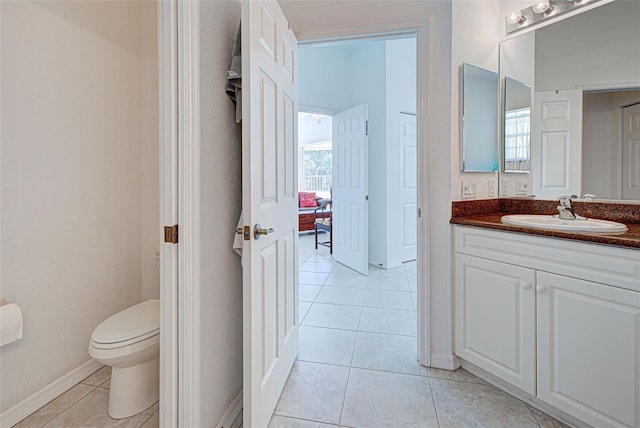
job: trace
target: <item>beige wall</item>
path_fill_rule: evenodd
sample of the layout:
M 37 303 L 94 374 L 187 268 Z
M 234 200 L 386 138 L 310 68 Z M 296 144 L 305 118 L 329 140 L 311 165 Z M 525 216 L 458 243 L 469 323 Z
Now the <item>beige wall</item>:
M 157 231 L 157 216 L 145 217 L 153 205 L 157 214 L 157 105 L 155 99 L 156 63 L 153 38 L 141 33 L 154 30 L 155 4 L 141 6 L 135 2 L 1 2 L 1 93 L 2 115 L 1 140 L 2 269 L 0 297 L 20 304 L 24 315 L 24 338 L 0 349 L 1 367 L 0 411 L 9 408 L 90 359 L 87 352 L 91 332 L 104 318 L 142 300 L 142 277 L 146 278 L 145 294 L 157 295 L 157 262 L 143 263 L 142 258 L 152 256 L 153 238 L 142 233 L 143 227 Z
M 200 289 L 200 359 L 202 426 L 213 427 L 219 422 L 224 412 L 242 387 L 242 271 L 239 257 L 232 250 L 232 242 L 241 207 L 241 145 L 238 127 L 235 123 L 233 104 L 224 93 L 224 89 L 234 41 L 240 19 L 240 3 L 235 0 L 222 1 L 201 1 L 200 20 L 200 53 L 201 157 L 200 208 L 201 212 Z

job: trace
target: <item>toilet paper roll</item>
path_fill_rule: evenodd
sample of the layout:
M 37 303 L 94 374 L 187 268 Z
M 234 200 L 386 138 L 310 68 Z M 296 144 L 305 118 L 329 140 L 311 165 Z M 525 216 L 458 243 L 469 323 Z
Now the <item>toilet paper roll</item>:
M 23 318 L 21 310 L 17 304 L 13 303 L 0 306 L 0 347 L 15 341 L 21 339 L 23 334 Z

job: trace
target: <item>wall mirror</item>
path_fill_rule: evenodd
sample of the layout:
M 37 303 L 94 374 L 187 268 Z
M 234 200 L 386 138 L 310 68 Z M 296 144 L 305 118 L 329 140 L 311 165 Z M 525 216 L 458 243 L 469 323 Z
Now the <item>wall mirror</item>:
M 499 107 L 499 77 L 497 73 L 467 64 L 462 64 L 462 115 L 461 119 L 462 131 L 462 170 L 466 172 L 489 172 L 498 171 L 499 134 L 498 129 L 499 119 L 498 115 Z
M 525 83 L 516 80 L 509 77 L 504 77 L 503 102 L 503 140 L 503 172 L 513 172 L 526 173 L 530 172 L 531 106 L 531 87 Z
M 640 200 L 640 131 L 640 51 L 637 44 L 640 36 L 640 1 L 615 1 L 538 29 L 506 40 L 500 44 L 500 74 L 530 86 L 533 96 L 531 106 L 531 160 L 528 174 L 519 173 L 513 162 L 507 159 L 506 140 L 502 140 L 504 157 L 500 175 L 500 196 L 532 195 L 546 199 L 553 199 L 561 195 L 573 195 L 596 194 L 597 199 Z M 506 87 L 506 104 L 510 90 Z

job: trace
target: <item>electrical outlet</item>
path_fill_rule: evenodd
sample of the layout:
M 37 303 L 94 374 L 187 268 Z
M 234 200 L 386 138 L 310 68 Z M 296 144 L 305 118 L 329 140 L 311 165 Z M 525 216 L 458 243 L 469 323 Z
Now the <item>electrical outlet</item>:
M 512 193 L 510 180 L 506 179 L 502 179 L 500 191 L 502 196 L 510 196 Z
M 477 182 L 474 178 L 474 180 L 469 179 L 466 179 L 462 180 L 462 199 L 466 199 L 473 198 L 477 197 Z
M 495 197 L 496 195 L 496 180 L 494 179 L 489 179 L 488 182 L 488 189 L 487 187 L 488 193 L 488 197 Z
M 526 179 L 517 179 L 516 182 L 516 194 L 519 195 L 526 195 L 528 192 L 528 180 Z

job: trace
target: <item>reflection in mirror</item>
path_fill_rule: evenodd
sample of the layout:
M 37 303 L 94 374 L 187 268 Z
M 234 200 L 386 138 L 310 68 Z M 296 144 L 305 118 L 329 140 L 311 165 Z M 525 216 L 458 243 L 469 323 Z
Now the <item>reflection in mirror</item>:
M 466 172 L 491 172 L 498 171 L 498 151 L 499 139 L 498 135 L 499 85 L 499 77 L 497 73 L 467 64 L 463 64 L 462 69 L 462 153 L 462 170 Z
M 509 77 L 505 77 L 504 84 L 504 115 L 503 119 L 504 127 L 503 133 L 504 151 L 504 172 L 530 172 L 530 164 L 531 94 L 531 87 L 526 84 Z
M 525 176 L 530 180 L 530 188 L 536 197 L 551 199 L 563 194 L 597 194 L 596 199 L 640 200 L 640 144 L 636 144 L 622 130 L 628 128 L 630 117 L 634 115 L 631 105 L 640 102 L 640 52 L 638 42 L 640 38 L 640 1 L 615 1 L 507 40 L 500 45 L 500 71 L 502 76 L 508 76 L 527 83 L 533 88 L 531 130 L 531 173 Z M 517 181 L 524 183 L 525 174 L 510 174 L 505 163 L 500 174 L 501 196 L 523 194 Z

